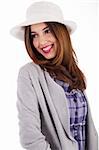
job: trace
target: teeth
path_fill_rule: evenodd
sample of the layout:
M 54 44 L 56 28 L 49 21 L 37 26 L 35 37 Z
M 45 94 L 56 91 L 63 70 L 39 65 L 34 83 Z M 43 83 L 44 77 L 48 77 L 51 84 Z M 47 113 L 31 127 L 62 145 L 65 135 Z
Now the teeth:
M 49 51 L 51 49 L 52 45 L 50 45 L 44 48 L 43 47 L 43 51 Z

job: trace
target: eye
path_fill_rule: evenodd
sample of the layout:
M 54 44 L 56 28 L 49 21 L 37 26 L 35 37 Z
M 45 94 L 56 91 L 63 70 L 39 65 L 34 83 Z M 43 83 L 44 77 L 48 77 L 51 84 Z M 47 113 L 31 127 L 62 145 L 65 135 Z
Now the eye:
M 38 37 L 37 34 L 31 34 L 31 38 L 33 39 Z
M 51 32 L 49 28 L 45 30 L 45 33 L 50 33 Z

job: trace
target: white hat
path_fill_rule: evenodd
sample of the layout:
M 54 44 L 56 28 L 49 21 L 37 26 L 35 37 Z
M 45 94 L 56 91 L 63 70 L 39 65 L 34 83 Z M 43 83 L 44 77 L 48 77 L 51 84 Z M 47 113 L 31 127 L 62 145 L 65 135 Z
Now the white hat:
M 56 22 L 61 23 L 65 25 L 66 25 L 67 28 L 70 34 L 74 32 L 76 28 L 76 23 L 72 21 L 66 20 L 64 20 L 62 12 L 60 8 L 60 7 L 53 3 L 51 2 L 42 1 L 38 2 L 34 2 L 31 6 L 29 6 L 26 12 L 26 21 L 25 21 L 22 23 L 12 28 L 10 32 L 13 36 L 21 40 L 24 40 L 24 27 L 30 25 L 39 23 L 44 22 Z

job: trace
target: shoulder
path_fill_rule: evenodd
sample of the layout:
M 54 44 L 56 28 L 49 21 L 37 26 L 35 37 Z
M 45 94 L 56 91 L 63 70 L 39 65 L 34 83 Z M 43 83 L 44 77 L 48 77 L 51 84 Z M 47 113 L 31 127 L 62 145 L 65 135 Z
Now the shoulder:
M 20 77 L 21 76 L 25 78 L 27 78 L 32 75 L 32 76 L 36 76 L 37 77 L 39 73 L 40 71 L 41 73 L 41 69 L 40 66 L 34 63 L 34 62 L 30 62 L 24 65 L 25 66 L 20 67 L 18 75 Z

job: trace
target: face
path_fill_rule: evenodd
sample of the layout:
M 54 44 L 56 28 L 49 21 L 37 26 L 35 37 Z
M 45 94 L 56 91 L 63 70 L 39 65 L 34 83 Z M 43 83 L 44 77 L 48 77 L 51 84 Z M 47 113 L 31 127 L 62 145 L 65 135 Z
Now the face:
M 41 23 L 37 24 L 31 25 L 31 35 L 33 40 L 33 44 L 37 51 L 41 54 L 47 59 L 51 59 L 55 57 L 56 56 L 57 48 L 56 40 L 52 33 L 51 32 L 48 26 L 49 25 L 47 25 L 44 23 Z

